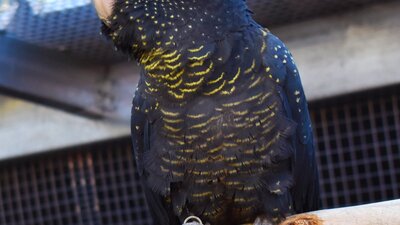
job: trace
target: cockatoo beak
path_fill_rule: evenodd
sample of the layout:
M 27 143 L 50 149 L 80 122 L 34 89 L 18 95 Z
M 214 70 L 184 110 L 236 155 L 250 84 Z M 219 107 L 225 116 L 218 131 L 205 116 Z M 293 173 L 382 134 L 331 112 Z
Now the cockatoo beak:
M 110 22 L 108 20 L 112 13 L 113 6 L 116 0 L 92 0 L 98 15 L 101 20 L 107 24 Z

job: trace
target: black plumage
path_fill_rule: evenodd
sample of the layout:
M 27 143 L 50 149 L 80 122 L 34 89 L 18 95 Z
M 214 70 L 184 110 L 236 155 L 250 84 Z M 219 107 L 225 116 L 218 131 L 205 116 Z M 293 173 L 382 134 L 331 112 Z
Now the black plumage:
M 276 223 L 287 215 L 317 209 L 319 201 L 318 178 L 313 147 L 312 130 L 305 97 L 298 72 L 291 54 L 280 40 L 254 21 L 243 0 L 117 0 L 114 6 L 113 13 L 103 27 L 103 32 L 114 41 L 116 47 L 139 61 L 142 68 L 141 78 L 133 101 L 132 116 L 132 139 L 137 168 L 145 187 L 146 196 L 156 224 L 179 225 L 187 216 L 195 215 L 214 225 L 230 225 L 252 223 L 257 216 L 265 215 L 272 223 Z

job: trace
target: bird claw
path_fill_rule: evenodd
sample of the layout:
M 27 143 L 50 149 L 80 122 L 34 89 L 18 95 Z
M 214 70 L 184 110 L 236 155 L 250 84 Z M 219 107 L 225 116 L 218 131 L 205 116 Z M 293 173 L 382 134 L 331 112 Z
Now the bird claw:
M 258 217 L 253 224 L 254 225 L 273 225 L 275 224 L 271 222 L 271 221 L 264 217 Z
M 322 220 L 315 215 L 309 214 L 299 214 L 301 215 L 293 216 L 291 217 L 286 220 L 279 225 L 322 225 Z

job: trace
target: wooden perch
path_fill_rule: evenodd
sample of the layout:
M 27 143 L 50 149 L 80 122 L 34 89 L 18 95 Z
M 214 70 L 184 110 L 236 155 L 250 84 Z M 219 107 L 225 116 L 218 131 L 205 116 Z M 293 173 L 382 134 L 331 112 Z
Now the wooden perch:
M 280 225 L 400 225 L 400 200 L 393 200 L 395 201 L 390 201 L 372 204 L 350 207 L 333 209 L 325 210 L 296 215 L 289 218 Z
M 290 217 L 279 225 L 400 225 L 400 200 L 393 200 L 395 201 L 390 201 L 358 206 L 325 210 L 296 215 Z M 202 225 L 195 222 L 182 224 L 185 225 Z

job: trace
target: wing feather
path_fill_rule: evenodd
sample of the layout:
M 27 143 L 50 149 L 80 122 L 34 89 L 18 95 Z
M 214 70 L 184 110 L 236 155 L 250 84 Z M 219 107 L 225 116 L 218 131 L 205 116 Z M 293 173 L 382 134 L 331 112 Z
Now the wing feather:
M 294 184 L 291 191 L 294 204 L 295 211 L 299 213 L 318 209 L 320 204 L 319 195 L 319 187 L 317 167 L 315 159 L 315 152 L 313 142 L 312 128 L 306 98 L 303 89 L 298 70 L 291 54 L 284 44 L 276 37 L 269 33 L 267 36 L 267 42 L 268 50 L 263 58 L 265 66 L 270 68 L 271 77 L 280 85 L 280 94 L 287 116 L 297 123 L 296 135 L 293 139 L 292 142 L 295 147 L 295 153 L 292 162 L 292 169 Z
M 167 185 L 163 183 L 164 179 L 153 180 L 148 182 L 149 177 L 144 168 L 145 162 L 145 156 L 150 150 L 152 126 L 152 122 L 149 118 L 149 112 L 152 108 L 151 102 L 142 97 L 140 91 L 136 91 L 133 101 L 131 121 L 131 135 L 133 147 L 133 153 L 135 160 L 136 168 L 139 175 L 149 209 L 152 215 L 154 225 L 164 224 L 167 225 L 178 224 L 176 219 L 171 212 L 171 209 L 165 201 L 165 199 L 156 190 L 165 185 Z M 148 183 L 152 183 L 154 187 L 148 187 Z M 139 89 L 141 85 L 141 82 L 139 82 Z

